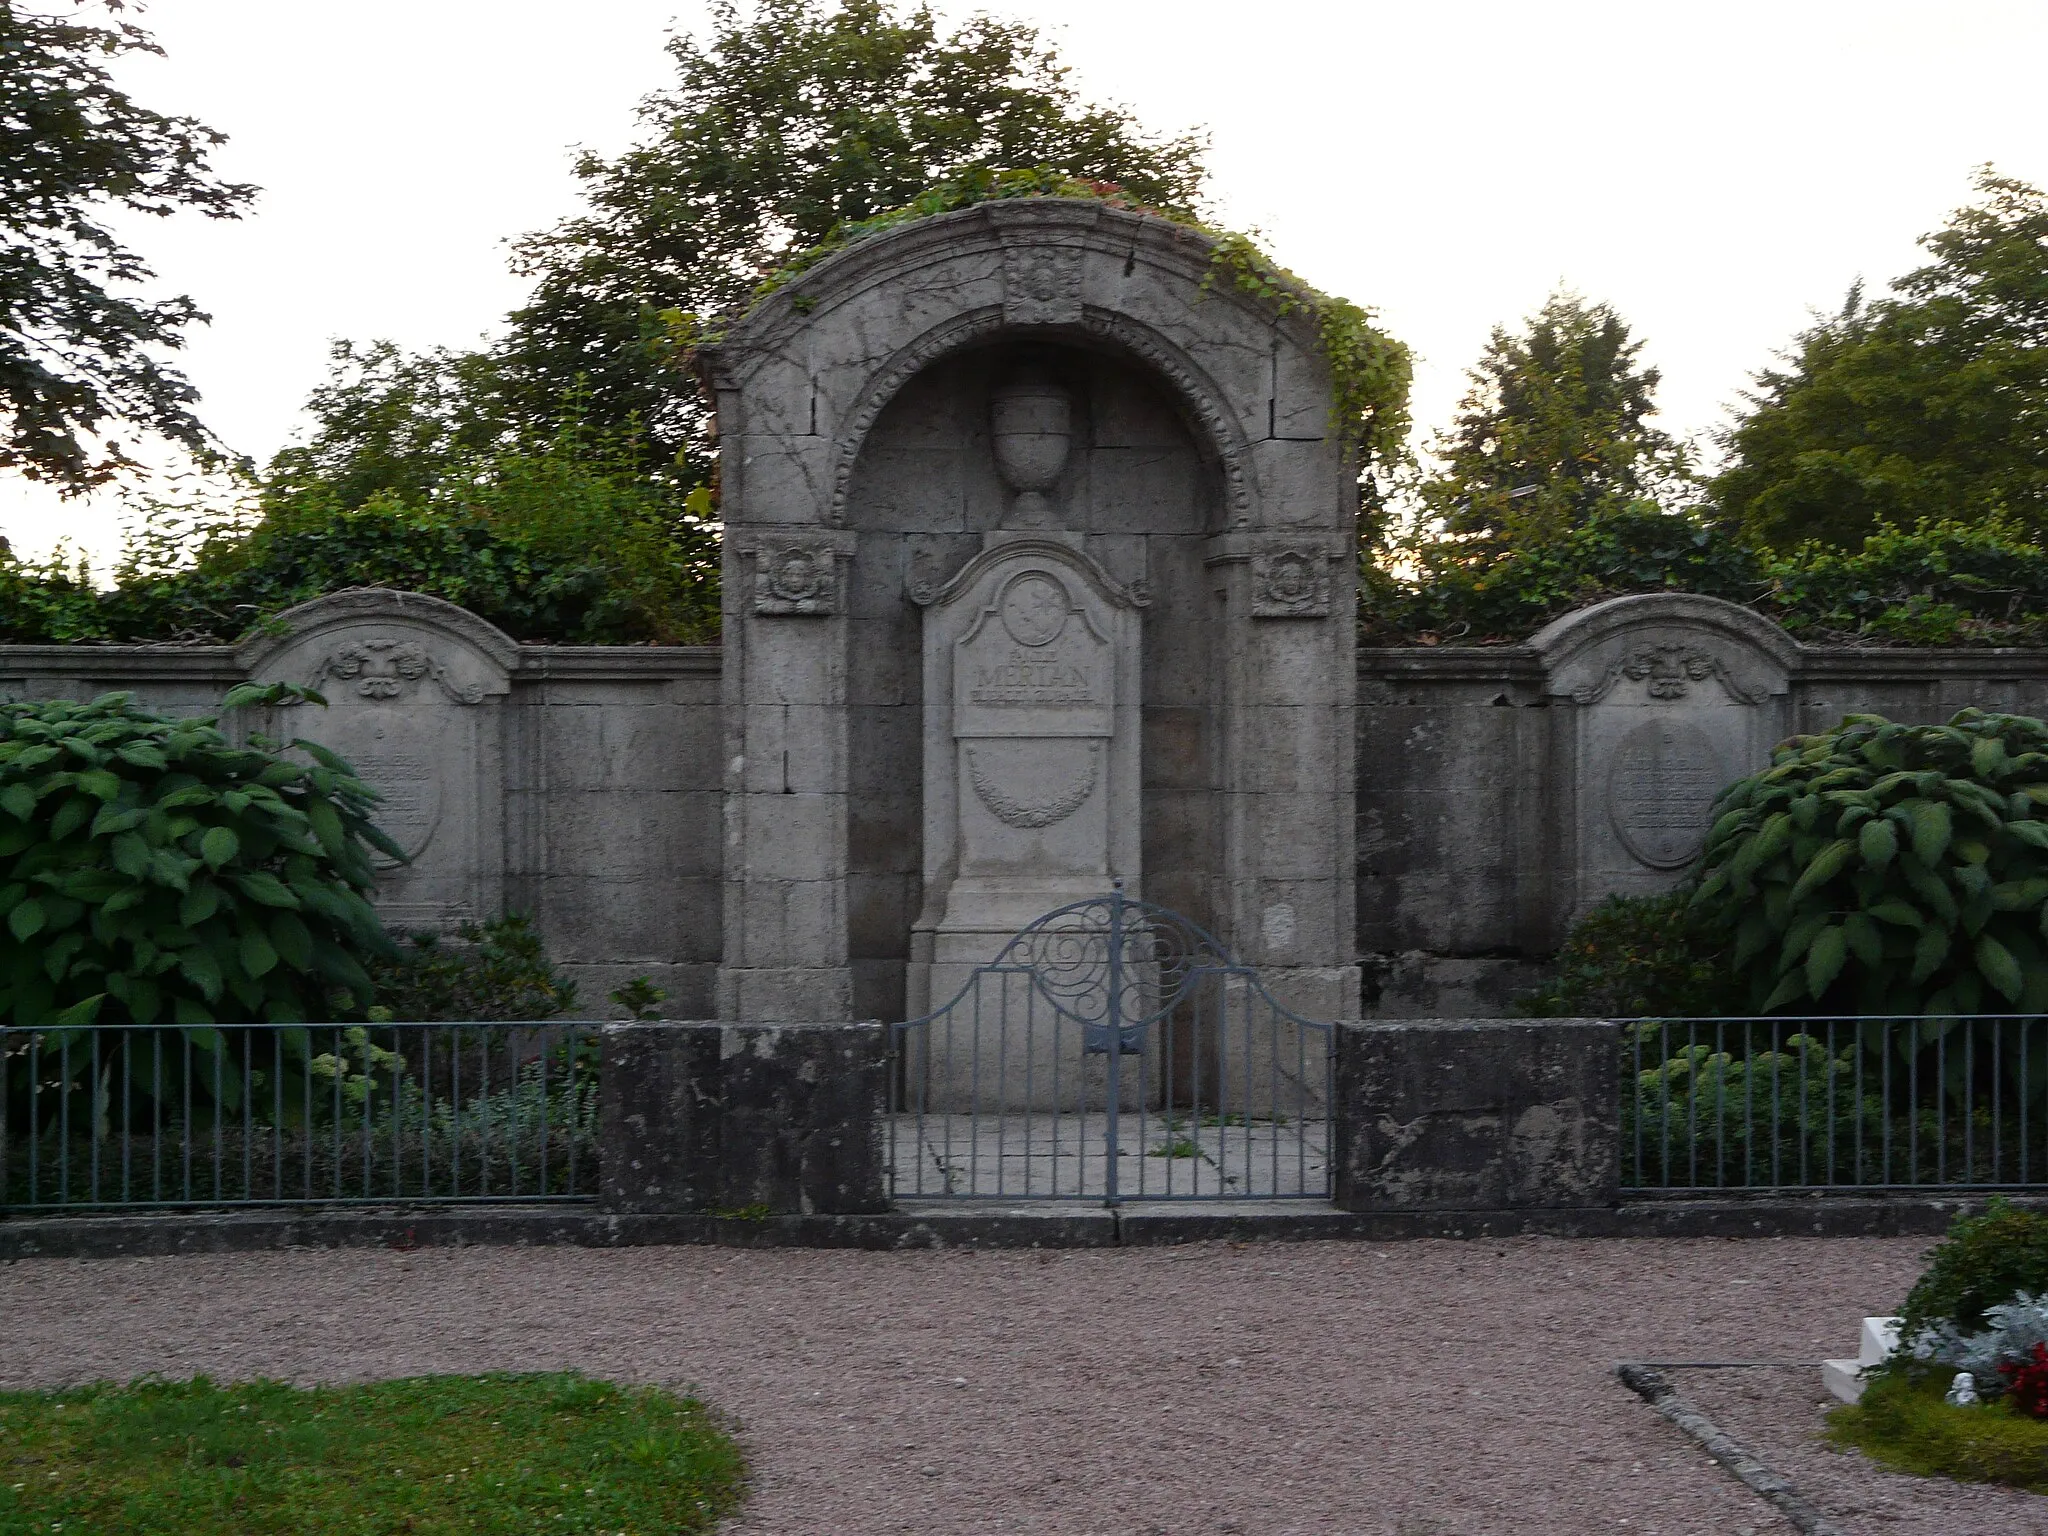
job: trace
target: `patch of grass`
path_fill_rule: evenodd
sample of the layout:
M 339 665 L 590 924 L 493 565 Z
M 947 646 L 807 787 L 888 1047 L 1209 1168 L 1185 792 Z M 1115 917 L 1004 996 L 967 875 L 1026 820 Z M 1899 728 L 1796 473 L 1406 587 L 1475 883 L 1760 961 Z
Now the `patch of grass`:
M 346 1387 L 303 1389 L 270 1380 L 220 1386 L 205 1378 L 0 1394 L 0 1536 L 32 1532 L 147 1532 L 154 1536 L 271 1536 L 444 1536 L 534 1532 L 651 1536 L 707 1531 L 744 1496 L 745 1465 L 739 1449 L 696 1400 L 567 1374 L 421 1377 Z
M 2015 1413 L 2008 1399 L 1977 1407 L 1955 1408 L 1943 1400 L 1952 1372 L 1942 1371 L 1912 1379 L 1901 1372 L 1876 1376 L 1858 1404 L 1836 1408 L 1829 1416 L 1828 1438 L 1839 1444 L 1853 1446 L 1895 1471 L 1967 1481 L 2001 1483 L 2036 1492 L 2048 1492 L 2048 1421 Z
M 1194 1141 L 1185 1137 L 1178 1137 L 1150 1149 L 1146 1155 L 1150 1157 L 1171 1159 L 1194 1158 L 1201 1156 L 1201 1149 Z

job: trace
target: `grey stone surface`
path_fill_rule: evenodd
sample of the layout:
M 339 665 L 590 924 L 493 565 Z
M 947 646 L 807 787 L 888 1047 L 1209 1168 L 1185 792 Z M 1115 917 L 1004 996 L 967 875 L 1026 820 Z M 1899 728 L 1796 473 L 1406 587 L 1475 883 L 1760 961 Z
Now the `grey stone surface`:
M 461 608 L 433 598 L 381 589 L 337 593 L 293 608 L 237 648 L 237 662 L 253 680 L 291 682 L 317 691 L 327 703 L 276 708 L 245 724 L 275 738 L 307 737 L 340 754 L 381 797 L 376 822 L 407 855 L 403 862 L 380 858 L 379 906 L 394 927 L 435 930 L 493 918 L 503 909 L 506 867 L 504 705 L 519 654 L 516 642 Z
M 1083 201 L 1037 199 L 940 215 L 862 242 L 809 270 L 704 354 L 727 451 L 728 607 L 726 949 L 719 1008 L 736 1019 L 810 1018 L 822 997 L 899 1017 L 928 1003 L 1038 912 L 1123 877 L 1133 894 L 1157 892 L 1246 952 L 1352 1009 L 1351 742 L 1355 495 L 1329 420 L 1328 373 L 1311 326 L 1209 281 L 1210 245 L 1182 227 Z M 988 607 L 983 585 L 1042 579 L 1070 585 L 1076 633 L 1100 633 L 1115 686 L 1104 731 L 1045 719 L 1030 732 L 995 730 L 953 696 L 952 645 L 973 643 L 952 616 Z M 819 796 L 792 831 L 809 861 L 799 870 L 770 845 L 793 792 Z M 762 599 L 762 571 L 793 558 L 805 591 Z M 829 602 L 805 596 L 828 547 L 844 579 Z M 813 705 L 799 754 L 774 706 Z M 788 888 L 798 880 L 834 890 L 799 921 Z M 804 788 L 781 782 L 785 754 Z
M 1619 1029 L 1600 1020 L 1429 1020 L 1340 1024 L 1336 1045 L 1332 1156 L 1336 1204 L 1353 1211 L 1602 1206 L 1618 1202 Z
M 1660 783 L 1694 807 L 1712 795 L 1701 775 L 1750 772 L 1784 734 L 1830 727 L 1846 713 L 1872 712 L 1908 722 L 1940 722 L 1967 705 L 2048 716 L 2048 651 L 1818 648 L 1799 646 L 1756 615 L 1709 599 L 1664 595 L 1616 600 L 1572 615 L 1522 647 L 1364 649 L 1358 654 L 1357 953 L 1365 968 L 1366 1014 L 1379 1018 L 1501 1015 L 1534 982 L 1574 916 L 1613 891 L 1640 894 L 1669 888 L 1684 872 L 1669 861 L 1692 838 L 1653 797 Z M 1696 651 L 1709 663 L 1704 677 L 1691 677 L 1685 658 Z M 1647 861 L 1629 849 L 1623 828 L 1654 856 Z M 1641 677 L 1628 666 L 1647 651 Z
M 851 1214 L 886 1209 L 883 1030 L 874 1024 L 736 1026 L 710 1022 L 612 1024 L 604 1030 L 600 1104 L 601 1202 L 617 1213 Z
M 1611 811 L 1620 751 L 1582 743 L 1603 710 L 1617 750 L 1636 730 L 1693 724 L 1722 739 L 1723 717 L 1808 731 L 1860 710 L 1909 721 L 1942 721 L 1966 704 L 2048 715 L 2048 652 L 2009 650 L 1925 651 L 1795 647 L 1714 605 L 1692 610 L 1691 645 L 1784 673 L 1786 692 L 1756 706 L 1730 704 L 1721 677 L 1684 678 L 1688 696 L 1654 708 L 1648 673 L 1583 706 L 1573 696 L 1675 625 L 1665 601 L 1602 604 L 1551 635 L 1549 663 L 1534 647 L 1373 649 L 1358 653 L 1355 727 L 1307 693 L 1285 637 L 1318 625 L 1276 615 L 1247 626 L 1275 639 L 1259 709 L 1235 715 L 1217 704 L 1220 670 L 1235 664 L 1206 603 L 1252 577 L 1257 539 L 1098 533 L 1081 540 L 1117 581 L 1152 584 L 1141 626 L 1140 854 L 1145 894 L 1199 918 L 1244 913 L 1233 933 L 1285 1001 L 1318 1018 L 1499 1016 L 1535 981 L 1573 913 L 1612 890 L 1658 890 L 1681 875 L 1630 855 Z M 908 935 L 925 901 L 921 609 L 909 597 L 915 570 L 936 583 L 982 551 L 983 531 L 915 535 L 888 528 L 861 534 L 846 580 L 843 737 L 831 703 L 759 701 L 741 723 L 757 751 L 730 762 L 718 650 L 515 646 L 498 703 L 427 705 L 429 721 L 501 711 L 499 808 L 485 786 L 469 802 L 482 824 L 451 832 L 446 794 L 429 850 L 474 849 L 446 912 L 476 909 L 496 879 L 505 906 L 532 912 L 591 1009 L 636 974 L 663 986 L 676 1013 L 725 1013 L 713 980 L 728 955 L 732 983 L 793 1017 L 904 1016 Z M 231 647 L 0 646 L 0 697 L 86 697 L 121 689 L 171 713 L 204 713 L 250 671 Z M 728 912 L 723 788 L 738 782 L 763 815 L 844 782 L 844 874 L 778 836 L 824 877 L 745 887 L 747 902 Z M 1149 454 L 1149 464 L 1202 465 L 1174 411 L 1122 362 L 1099 358 L 1078 421 L 1098 438 L 1080 457 Z M 1357 754 L 1328 817 L 1356 822 L 1326 868 L 1291 828 L 1325 816 L 1316 790 L 1341 745 Z M 828 959 L 843 929 L 844 965 L 745 963 L 747 930 L 768 924 L 767 937 Z M 902 399 L 941 403 L 980 375 L 961 357 L 933 395 L 915 378 Z M 1231 876 L 1224 852 L 1252 840 L 1274 864 L 1259 880 Z M 1638 778 L 1671 780 L 1693 769 L 1657 739 Z M 288 729 L 321 740 L 358 695 L 332 710 L 298 710 Z M 906 409 L 882 418 L 934 443 L 957 425 Z M 1289 966 L 1290 945 L 1304 933 L 1337 957 L 1328 966 Z M 411 622 L 441 607 L 373 598 L 367 608 Z M 1623 809 L 1640 839 L 1677 838 L 1681 828 Z M 771 619 L 817 634 L 840 618 L 799 614 Z M 420 920 L 392 885 L 385 910 L 401 926 Z M 465 656 L 478 627 L 463 614 L 449 640 Z M 885 518 L 855 478 L 853 505 L 863 518 Z M 1730 676 L 1746 690 L 1777 685 L 1770 670 Z M 984 442 L 970 457 L 1002 492 Z

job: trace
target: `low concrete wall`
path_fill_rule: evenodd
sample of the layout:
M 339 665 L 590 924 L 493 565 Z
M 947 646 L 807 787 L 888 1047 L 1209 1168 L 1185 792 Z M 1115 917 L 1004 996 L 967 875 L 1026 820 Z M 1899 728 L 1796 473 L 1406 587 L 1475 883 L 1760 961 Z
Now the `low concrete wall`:
M 682 1213 L 843 1215 L 887 1210 L 883 1117 L 885 1112 L 884 1031 L 879 1024 L 738 1025 L 680 1022 L 613 1024 L 603 1030 L 600 1097 L 601 1205 L 620 1214 Z
M 1606 1207 L 1619 1201 L 1619 1025 L 1586 1019 L 1508 1020 L 1438 1019 L 1392 1022 L 1352 1022 L 1338 1025 L 1332 1122 L 1335 1203 L 1345 1211 L 1495 1211 L 1539 1207 Z

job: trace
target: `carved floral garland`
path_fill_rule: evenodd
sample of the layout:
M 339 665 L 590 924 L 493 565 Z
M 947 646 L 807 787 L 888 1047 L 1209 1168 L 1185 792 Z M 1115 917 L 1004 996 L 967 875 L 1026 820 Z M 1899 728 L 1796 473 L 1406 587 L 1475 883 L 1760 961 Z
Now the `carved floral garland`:
M 1010 797 L 984 774 L 972 747 L 966 749 L 970 779 L 978 795 L 991 812 L 1006 824 L 1025 829 L 1038 829 L 1054 824 L 1072 813 L 1088 800 L 1097 783 L 1100 747 L 1091 743 L 1085 766 L 1059 795 L 1048 801 L 1035 804 L 1022 803 Z

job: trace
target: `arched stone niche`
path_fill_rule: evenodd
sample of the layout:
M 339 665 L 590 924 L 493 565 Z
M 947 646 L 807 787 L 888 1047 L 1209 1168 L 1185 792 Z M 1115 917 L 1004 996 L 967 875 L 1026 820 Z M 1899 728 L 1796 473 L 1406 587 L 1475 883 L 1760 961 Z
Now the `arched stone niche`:
M 410 856 L 407 864 L 379 859 L 378 910 L 393 928 L 437 929 L 494 918 L 502 911 L 505 859 L 503 707 L 518 658 L 517 642 L 466 610 L 433 597 L 374 588 L 344 591 L 292 608 L 237 649 L 237 660 L 253 681 L 296 683 L 318 691 L 329 703 L 271 710 L 256 727 L 272 737 L 313 739 L 348 760 L 383 799 L 375 821 Z
M 1061 545 L 1132 602 L 1140 830 L 1103 873 L 1212 925 L 1298 1006 L 1328 1018 L 1356 1011 L 1351 864 L 1356 475 L 1331 430 L 1331 385 L 1311 327 L 1210 281 L 1212 246 L 1181 226 L 1080 201 L 1027 198 L 902 225 L 821 263 L 764 304 L 704 359 L 717 405 L 726 527 L 727 893 L 721 1016 L 759 1022 L 903 1015 L 915 932 L 931 930 L 958 870 L 956 839 L 934 817 L 925 743 L 941 705 L 927 689 L 936 595 L 1002 541 L 1029 536 Z
M 1529 641 L 1544 666 L 1546 692 L 1562 717 L 1552 739 L 1560 760 L 1554 782 L 1565 787 L 1556 866 L 1568 888 L 1554 910 L 1575 918 L 1609 894 L 1645 894 L 1668 889 L 1698 855 L 1710 824 L 1710 803 L 1726 784 L 1767 764 L 1772 746 L 1790 732 L 1790 683 L 1798 667 L 1799 647 L 1782 629 L 1748 609 L 1713 598 L 1676 593 L 1624 597 L 1560 618 Z

